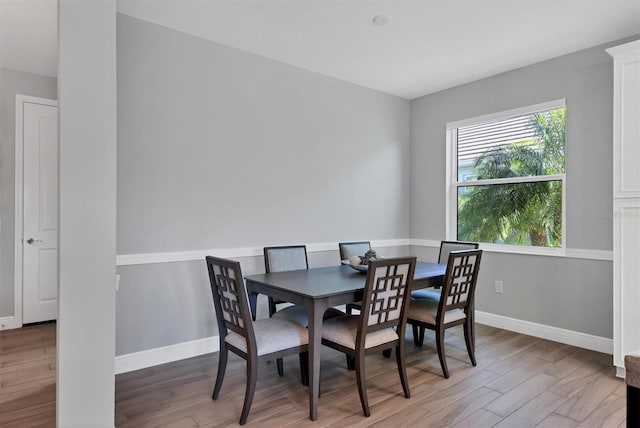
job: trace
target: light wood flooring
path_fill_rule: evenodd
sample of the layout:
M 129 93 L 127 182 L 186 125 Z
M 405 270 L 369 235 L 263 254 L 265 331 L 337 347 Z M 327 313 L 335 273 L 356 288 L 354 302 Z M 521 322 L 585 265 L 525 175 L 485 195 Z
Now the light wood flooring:
M 614 376 L 611 356 L 484 326 L 478 324 L 476 334 L 478 367 L 471 367 L 467 357 L 461 328 L 448 331 L 446 336 L 447 354 L 451 379 L 442 378 L 432 335 L 428 331 L 423 349 L 415 348 L 409 339 L 407 360 L 412 398 L 404 399 L 394 360 L 375 355 L 367 357 L 367 383 L 372 416 L 366 419 L 362 414 L 355 382 L 355 373 L 346 370 L 343 354 L 324 348 L 322 358 L 322 380 L 318 419 L 315 423 L 308 419 L 308 391 L 299 382 L 299 370 L 296 356 L 285 359 L 285 377 L 278 378 L 274 363 L 263 363 L 260 367 L 256 393 L 247 426 L 264 427 L 344 427 L 348 426 L 403 427 L 577 427 L 625 427 L 625 384 Z M 236 426 L 240 415 L 245 385 L 244 361 L 231 354 L 220 399 L 214 402 L 210 399 L 217 363 L 216 353 L 116 376 L 116 426 L 121 427 L 209 427 Z M 47 427 L 55 425 L 55 324 L 48 324 L 0 332 L 0 424 L 1 428 L 20 427 Z

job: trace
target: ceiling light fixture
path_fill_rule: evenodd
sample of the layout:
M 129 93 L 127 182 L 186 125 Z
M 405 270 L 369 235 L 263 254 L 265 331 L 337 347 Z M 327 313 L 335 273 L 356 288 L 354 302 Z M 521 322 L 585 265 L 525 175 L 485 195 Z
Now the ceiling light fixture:
M 372 22 L 375 25 L 380 26 L 387 25 L 389 22 L 389 17 L 384 15 L 377 15 L 373 17 Z

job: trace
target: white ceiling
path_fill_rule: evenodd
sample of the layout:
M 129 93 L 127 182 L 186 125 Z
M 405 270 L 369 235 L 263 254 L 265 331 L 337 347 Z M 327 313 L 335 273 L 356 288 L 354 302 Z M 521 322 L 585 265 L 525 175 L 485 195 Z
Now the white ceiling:
M 117 0 L 119 12 L 316 72 L 409 99 L 596 45 L 640 33 L 640 0 L 277 0 Z M 0 65 L 47 75 L 55 75 L 55 0 L 0 0 Z M 376 26 L 371 21 L 378 14 L 389 18 L 388 25 Z

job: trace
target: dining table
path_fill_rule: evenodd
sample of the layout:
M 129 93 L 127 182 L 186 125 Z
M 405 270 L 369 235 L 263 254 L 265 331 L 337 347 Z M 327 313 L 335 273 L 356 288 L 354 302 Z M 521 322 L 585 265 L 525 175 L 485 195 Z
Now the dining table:
M 308 318 L 309 346 L 309 394 L 310 420 L 317 420 L 320 377 L 320 363 L 323 317 L 326 310 L 332 307 L 356 302 L 362 299 L 366 275 L 347 265 L 339 265 L 291 271 L 257 274 L 245 276 L 247 293 L 252 313 L 255 320 L 258 294 L 263 294 L 276 299 L 299 305 L 305 308 Z M 432 286 L 444 276 L 447 265 L 427 262 L 417 262 L 414 275 L 412 289 L 426 288 Z

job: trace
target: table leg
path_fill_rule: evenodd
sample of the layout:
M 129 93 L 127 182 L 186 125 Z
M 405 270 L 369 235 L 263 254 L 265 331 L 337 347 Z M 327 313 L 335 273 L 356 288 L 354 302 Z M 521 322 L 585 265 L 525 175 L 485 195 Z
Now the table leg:
M 255 322 L 256 319 L 257 311 L 257 299 L 258 293 L 252 291 L 247 293 L 250 309 L 252 314 L 252 318 Z
M 307 311 L 309 326 L 308 325 L 309 337 L 309 394 L 310 416 L 310 420 L 317 420 L 317 412 L 320 382 L 320 365 L 321 347 L 322 329 L 323 315 L 328 306 L 323 300 L 316 300 L 304 306 Z

